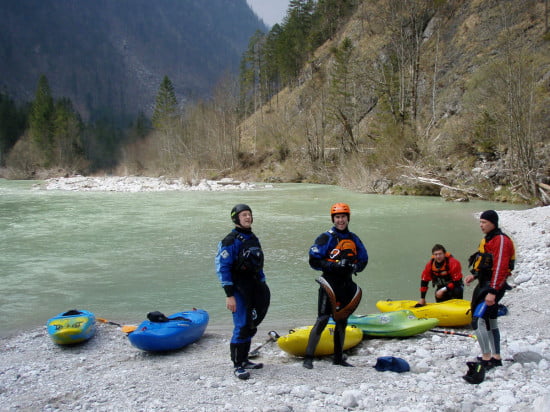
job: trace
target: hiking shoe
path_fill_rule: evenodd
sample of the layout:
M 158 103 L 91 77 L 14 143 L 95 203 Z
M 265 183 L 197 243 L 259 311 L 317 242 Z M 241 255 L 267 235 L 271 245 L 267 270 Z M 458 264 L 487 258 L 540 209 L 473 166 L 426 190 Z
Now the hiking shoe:
M 347 367 L 353 367 L 355 366 L 351 364 L 344 360 L 340 360 L 342 361 L 333 361 L 333 365 L 337 365 Z
M 477 360 L 481 363 L 482 363 L 486 370 L 489 370 L 495 367 L 498 367 L 503 365 L 502 361 L 501 359 L 497 359 L 493 357 L 489 360 L 483 360 L 482 357 L 477 357 Z
M 487 371 L 493 368 L 493 364 L 492 364 L 491 360 L 482 360 L 479 362 L 482 366 L 483 364 L 484 369 Z
M 244 362 L 243 361 L 242 368 L 245 369 L 259 369 L 263 368 L 263 363 L 255 363 L 248 360 Z
M 305 358 L 303 362 L 303 367 L 307 369 L 313 369 L 313 362 L 311 358 Z
M 250 377 L 250 373 L 247 371 L 242 367 L 237 367 L 239 368 L 235 368 L 234 372 L 235 376 L 239 378 L 239 379 L 246 380 Z

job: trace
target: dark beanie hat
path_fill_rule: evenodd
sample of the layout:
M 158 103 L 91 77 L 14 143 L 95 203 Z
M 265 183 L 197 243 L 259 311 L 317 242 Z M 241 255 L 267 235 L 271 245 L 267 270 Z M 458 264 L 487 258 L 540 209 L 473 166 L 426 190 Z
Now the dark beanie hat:
M 489 221 L 495 225 L 495 227 L 498 227 L 498 222 L 499 218 L 497 212 L 493 210 L 488 210 L 486 211 L 485 211 L 481 214 L 480 219 L 486 220 Z

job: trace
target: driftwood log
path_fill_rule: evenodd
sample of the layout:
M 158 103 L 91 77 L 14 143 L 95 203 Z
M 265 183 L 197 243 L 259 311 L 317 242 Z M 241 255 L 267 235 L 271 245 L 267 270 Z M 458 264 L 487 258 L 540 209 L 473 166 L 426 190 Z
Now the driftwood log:
M 423 183 L 435 185 L 444 188 L 454 191 L 467 194 L 471 196 L 480 197 L 479 193 L 471 189 L 457 187 L 448 185 L 441 182 L 440 180 L 436 179 L 419 176 L 401 175 L 405 178 Z

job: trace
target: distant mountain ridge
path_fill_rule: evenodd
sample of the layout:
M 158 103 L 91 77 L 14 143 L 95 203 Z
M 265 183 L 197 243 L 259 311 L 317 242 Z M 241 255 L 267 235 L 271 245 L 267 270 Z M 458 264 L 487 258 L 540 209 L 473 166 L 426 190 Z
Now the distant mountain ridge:
M 93 117 L 107 111 L 116 116 L 134 115 L 140 111 L 150 114 L 159 85 L 165 74 L 172 80 L 179 101 L 206 96 L 216 81 L 226 72 L 237 72 L 242 53 L 247 47 L 249 39 L 256 30 L 268 30 L 243 0 L 98 0 L 83 2 L 67 0 L 21 0 L 0 2 L 0 90 L 19 101 L 29 101 L 33 99 L 40 74 L 47 76 L 54 97 L 69 97 L 84 118 Z

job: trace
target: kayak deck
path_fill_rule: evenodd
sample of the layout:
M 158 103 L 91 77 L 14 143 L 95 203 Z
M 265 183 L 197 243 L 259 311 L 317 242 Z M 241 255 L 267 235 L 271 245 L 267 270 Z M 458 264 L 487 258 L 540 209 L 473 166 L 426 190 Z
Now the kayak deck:
M 439 319 L 439 326 L 450 327 L 464 326 L 470 324 L 472 320 L 470 305 L 469 301 L 461 299 L 454 299 L 436 303 L 428 303 L 424 306 L 420 307 L 414 307 L 419 302 L 412 300 L 395 300 L 377 301 L 376 306 L 382 312 L 391 312 L 401 310 L 410 310 L 418 318 L 435 318 Z

